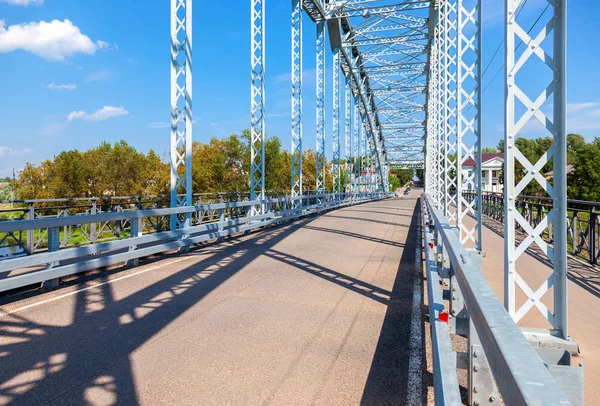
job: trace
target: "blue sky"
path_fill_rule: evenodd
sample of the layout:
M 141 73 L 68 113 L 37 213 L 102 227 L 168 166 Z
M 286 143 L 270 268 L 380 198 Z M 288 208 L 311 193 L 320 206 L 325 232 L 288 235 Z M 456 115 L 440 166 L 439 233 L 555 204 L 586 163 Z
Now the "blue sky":
M 36 164 L 66 149 L 86 149 L 105 141 L 125 140 L 144 151 L 152 149 L 165 156 L 169 148 L 169 41 L 170 35 L 169 0 L 0 0 L 0 93 L 3 97 L 0 125 L 0 176 L 10 176 L 13 168 L 20 169 L 28 161 Z M 221 1 L 196 0 L 194 6 L 194 139 L 205 142 L 212 137 L 221 137 L 248 127 L 250 102 L 250 0 L 233 0 L 226 8 Z M 595 74 L 600 58 L 600 42 L 592 38 L 600 27 L 600 14 L 595 0 L 570 0 L 569 5 L 568 69 L 569 131 L 581 133 L 589 139 L 600 135 L 600 87 Z M 267 132 L 281 137 L 285 149 L 290 146 L 290 35 L 289 22 L 290 2 L 286 0 L 267 0 Z M 503 134 L 503 72 L 487 85 L 503 63 L 503 47 L 484 76 L 483 146 L 495 146 Z M 304 148 L 314 147 L 314 25 L 305 17 L 304 56 L 305 83 L 304 96 Z M 484 42 L 483 59 L 486 66 L 503 37 L 503 0 L 484 0 Z M 547 4 L 547 0 L 528 0 L 523 12 L 524 26 L 534 21 Z M 547 135 L 534 124 L 525 129 L 525 136 Z M 331 102 L 331 70 L 328 68 L 328 106 Z M 541 78 L 534 71 L 525 73 L 532 83 Z M 328 141 L 331 133 L 331 116 L 328 112 Z M 326 63 L 331 66 L 331 53 Z

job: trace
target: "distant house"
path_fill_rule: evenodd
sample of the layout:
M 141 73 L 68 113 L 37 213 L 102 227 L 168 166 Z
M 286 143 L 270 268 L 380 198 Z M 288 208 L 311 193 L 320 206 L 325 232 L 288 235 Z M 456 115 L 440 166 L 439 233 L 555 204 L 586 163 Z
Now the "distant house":
M 499 153 L 485 154 L 482 154 L 482 191 L 503 193 L 503 186 L 500 181 L 501 172 L 504 161 L 504 153 Z M 462 164 L 462 169 L 470 174 L 472 174 L 476 167 L 476 162 L 472 159 L 468 159 Z
M 574 169 L 574 166 L 572 165 L 567 165 L 566 167 L 566 171 L 567 175 L 573 173 Z M 554 175 L 554 173 L 555 172 L 551 171 L 544 174 L 544 177 L 548 180 L 552 179 Z

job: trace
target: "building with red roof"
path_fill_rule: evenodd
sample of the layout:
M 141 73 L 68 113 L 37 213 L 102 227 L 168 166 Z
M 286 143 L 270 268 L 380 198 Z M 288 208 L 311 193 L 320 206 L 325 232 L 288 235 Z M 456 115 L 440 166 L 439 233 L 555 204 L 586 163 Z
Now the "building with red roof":
M 500 181 L 502 166 L 504 162 L 504 153 L 492 153 L 488 154 L 484 153 L 482 156 L 482 191 L 503 193 L 503 186 Z M 470 158 L 465 160 L 462 166 L 463 171 L 466 171 L 468 176 L 472 174 L 476 168 L 476 162 Z

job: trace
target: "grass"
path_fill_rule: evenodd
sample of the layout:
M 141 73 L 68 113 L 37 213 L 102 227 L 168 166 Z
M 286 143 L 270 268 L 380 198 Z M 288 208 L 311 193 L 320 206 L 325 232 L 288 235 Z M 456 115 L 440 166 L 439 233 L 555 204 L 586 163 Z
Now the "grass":
M 23 209 L 16 209 L 9 204 L 0 204 L 0 221 L 6 221 L 10 220 L 19 219 L 23 214 Z

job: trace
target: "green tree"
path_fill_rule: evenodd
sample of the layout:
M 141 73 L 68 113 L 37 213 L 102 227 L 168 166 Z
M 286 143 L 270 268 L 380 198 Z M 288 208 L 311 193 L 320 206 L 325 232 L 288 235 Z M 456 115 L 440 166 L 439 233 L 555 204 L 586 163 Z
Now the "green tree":
M 504 153 L 505 151 L 505 141 L 503 137 L 502 139 L 500 139 L 496 148 L 496 150 L 500 153 Z
M 417 169 L 416 170 L 416 175 L 423 183 L 424 181 L 424 170 L 423 168 L 419 168 Z
M 390 173 L 389 177 L 390 189 L 391 191 L 395 191 L 399 189 L 402 185 L 401 182 L 395 174 L 391 173 Z
M 595 138 L 594 141 L 578 147 L 574 156 L 574 168 L 572 173 L 568 174 L 568 194 L 569 198 L 574 199 L 592 201 L 600 201 L 600 138 Z
M 584 137 L 578 134 L 567 134 L 567 158 L 568 164 L 574 164 L 575 162 L 577 153 L 583 149 L 587 144 Z
M 498 152 L 497 148 L 489 147 L 483 147 L 482 150 L 482 154 L 489 154 L 498 153 Z

